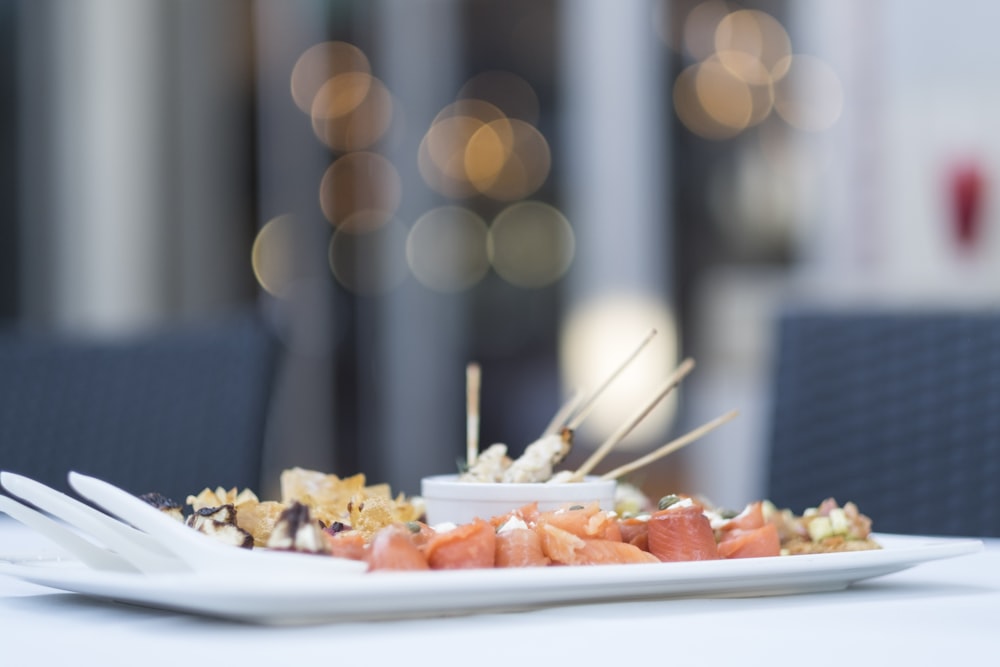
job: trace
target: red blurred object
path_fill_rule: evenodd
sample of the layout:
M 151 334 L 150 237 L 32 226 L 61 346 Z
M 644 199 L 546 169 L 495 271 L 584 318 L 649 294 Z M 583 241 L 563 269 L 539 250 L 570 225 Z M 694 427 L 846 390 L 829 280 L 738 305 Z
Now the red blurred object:
M 976 163 L 967 163 L 958 166 L 952 171 L 950 181 L 952 213 L 952 221 L 957 241 L 962 248 L 972 248 L 981 234 L 983 202 L 986 185 L 981 167 Z

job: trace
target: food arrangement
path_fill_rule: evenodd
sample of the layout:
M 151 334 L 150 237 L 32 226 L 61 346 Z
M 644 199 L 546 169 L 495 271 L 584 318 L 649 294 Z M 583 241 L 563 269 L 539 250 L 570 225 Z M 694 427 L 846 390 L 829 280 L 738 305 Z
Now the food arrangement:
M 191 511 L 186 517 L 177 504 L 155 496 L 146 499 L 195 528 L 239 547 L 279 549 L 365 561 L 370 571 L 487 568 L 648 563 L 792 555 L 881 548 L 871 537 L 871 521 L 850 501 L 842 506 L 830 498 L 798 515 L 764 500 L 750 503 L 738 513 L 722 510 L 691 496 L 667 496 L 651 507 L 634 511 L 636 490 L 627 487 L 616 509 L 602 509 L 598 504 L 572 505 L 542 512 L 533 502 L 506 513 L 461 524 L 429 524 L 423 521 L 420 498 L 392 497 L 384 485 L 366 486 L 362 475 L 345 478 L 297 468 L 282 473 L 282 501 L 260 501 L 250 490 L 207 490 L 186 499 Z
M 600 387 L 585 398 L 579 391 L 561 407 L 540 437 L 517 458 L 509 457 L 506 445 L 495 443 L 481 452 L 478 445 L 480 368 L 475 363 L 467 367 L 467 458 L 459 474 L 447 477 L 444 488 L 453 481 L 470 495 L 459 497 L 474 503 L 503 495 L 504 505 L 484 503 L 476 506 L 502 509 L 458 512 L 462 520 L 429 520 L 424 498 L 393 495 L 386 484 L 368 485 L 363 474 L 345 478 L 300 468 L 285 469 L 280 478 L 281 500 L 262 501 L 250 490 L 207 489 L 185 500 L 191 510 L 186 517 L 180 504 L 152 493 L 144 499 L 195 529 L 239 547 L 287 550 L 365 561 L 369 571 L 523 567 L 647 563 L 778 556 L 881 548 L 871 537 L 871 521 L 850 501 L 841 507 L 832 497 L 798 515 L 764 500 L 752 502 L 738 512 L 725 511 L 695 497 L 669 495 L 654 503 L 620 478 L 681 448 L 736 416 L 733 410 L 625 465 L 596 477 L 591 474 L 600 462 L 695 367 L 692 359 L 685 360 L 666 380 L 651 399 L 574 470 L 556 470 L 573 446 L 573 435 L 602 392 L 652 339 L 654 329 Z M 560 489 L 569 490 L 577 502 L 556 504 L 545 498 Z M 424 489 L 433 488 L 428 482 L 442 483 L 440 476 L 424 479 Z M 496 494 L 497 488 L 525 495 Z

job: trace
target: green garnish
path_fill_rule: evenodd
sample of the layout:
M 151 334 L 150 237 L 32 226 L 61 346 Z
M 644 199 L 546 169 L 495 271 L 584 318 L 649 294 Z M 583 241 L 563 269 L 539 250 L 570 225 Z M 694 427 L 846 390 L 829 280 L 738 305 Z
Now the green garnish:
M 673 494 L 668 495 L 664 496 L 659 500 L 658 505 L 658 510 L 664 510 L 668 508 L 681 500 L 678 496 Z

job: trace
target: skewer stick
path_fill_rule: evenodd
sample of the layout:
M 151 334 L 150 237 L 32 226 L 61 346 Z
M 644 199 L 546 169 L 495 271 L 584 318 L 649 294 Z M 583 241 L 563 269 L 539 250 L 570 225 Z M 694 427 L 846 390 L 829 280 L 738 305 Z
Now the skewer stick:
M 633 352 L 625 359 L 603 383 L 594 390 L 587 400 L 565 425 L 566 428 L 572 431 L 577 429 L 586 417 L 592 410 L 596 400 L 617 377 L 638 355 L 648 344 L 658 332 L 654 327 L 648 333 Z
M 645 418 L 668 393 L 678 385 L 685 376 L 691 372 L 695 364 L 693 360 L 689 358 L 684 360 L 659 389 L 653 398 L 645 406 L 595 450 L 589 458 L 573 473 L 571 481 L 580 481 L 595 468 L 598 463 Z
M 600 476 L 601 480 L 609 480 L 618 478 L 656 461 L 676 451 L 700 438 L 709 432 L 734 418 L 738 415 L 738 411 L 734 410 L 719 417 L 641 457 L 630 463 L 621 466 Z
M 567 422 L 569 418 L 581 403 L 584 397 L 581 389 L 576 389 L 560 408 L 545 429 L 541 437 L 557 434 Z
M 466 368 L 467 400 L 467 452 L 466 463 L 470 467 L 477 462 L 479 445 L 480 408 L 481 369 L 478 363 L 469 363 Z

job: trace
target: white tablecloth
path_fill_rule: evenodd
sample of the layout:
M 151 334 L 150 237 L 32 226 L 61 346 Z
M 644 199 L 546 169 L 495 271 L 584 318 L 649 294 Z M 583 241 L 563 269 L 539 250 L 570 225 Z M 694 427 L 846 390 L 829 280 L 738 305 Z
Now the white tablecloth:
M 918 565 L 912 569 L 863 582 L 839 592 L 738 599 L 685 599 L 578 605 L 523 612 L 409 620 L 328 624 L 300 627 L 259 627 L 89 599 L 0 576 L 0 665 L 158 665 L 212 667 L 251 665 L 323 665 L 360 667 L 387 665 L 660 665 L 729 664 L 752 665 L 877 665 L 994 664 L 1000 654 L 997 633 L 1000 622 L 1000 540 L 987 540 L 983 552 Z M 48 542 L 8 519 L 0 517 L 0 553 L 54 552 Z

